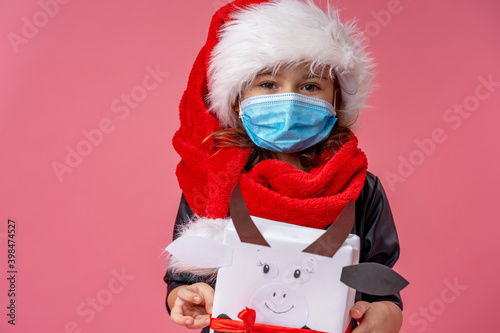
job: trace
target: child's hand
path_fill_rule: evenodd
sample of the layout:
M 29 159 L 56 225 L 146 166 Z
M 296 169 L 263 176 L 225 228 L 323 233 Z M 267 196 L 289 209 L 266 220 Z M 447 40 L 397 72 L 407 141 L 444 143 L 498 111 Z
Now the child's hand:
M 212 311 L 214 289 L 206 283 L 198 283 L 179 287 L 175 290 L 177 293 L 174 305 L 171 309 L 171 320 L 175 323 L 190 329 L 199 329 L 208 326 L 210 321 L 210 315 Z
M 402 323 L 402 313 L 399 307 L 393 303 L 388 301 L 375 302 L 371 303 L 360 301 L 355 303 L 350 312 L 351 317 L 358 321 L 359 325 L 352 333 L 397 333 L 401 327 Z

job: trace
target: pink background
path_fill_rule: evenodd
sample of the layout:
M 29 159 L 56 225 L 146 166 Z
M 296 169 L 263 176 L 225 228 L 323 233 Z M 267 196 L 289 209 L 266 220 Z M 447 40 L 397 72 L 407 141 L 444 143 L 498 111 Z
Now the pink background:
M 178 125 L 178 104 L 194 60 L 205 39 L 212 13 L 226 1 L 195 0 L 183 1 L 72 1 L 56 6 L 54 0 L 6 1 L 0 2 L 0 263 L 0 331 L 5 332 L 188 332 L 172 325 L 164 307 L 165 286 L 162 279 L 166 263 L 161 250 L 169 243 L 180 195 L 174 171 L 178 160 L 170 141 Z M 396 268 L 412 283 L 403 291 L 405 320 L 402 333 L 495 331 L 496 299 L 500 297 L 496 253 L 498 249 L 499 220 L 497 187 L 499 183 L 498 132 L 500 92 L 499 45 L 498 41 L 500 4 L 497 0 L 456 1 L 367 0 L 355 1 L 338 1 L 344 19 L 358 17 L 360 27 L 369 36 L 369 49 L 377 60 L 377 87 L 356 131 L 370 162 L 370 170 L 380 177 L 388 193 L 399 230 L 402 254 Z M 16 327 L 7 324 L 7 218 L 16 220 Z M 84 156 L 58 178 L 52 164 L 65 164 L 69 149 L 79 149 Z M 148 90 L 142 87 L 149 68 L 166 74 L 145 82 Z M 132 93 L 137 98 L 133 108 L 121 100 Z M 86 132 L 93 133 L 93 144 L 84 136 Z M 452 110 L 454 105 L 463 109 L 462 115 Z M 488 78 L 497 84 L 484 85 Z

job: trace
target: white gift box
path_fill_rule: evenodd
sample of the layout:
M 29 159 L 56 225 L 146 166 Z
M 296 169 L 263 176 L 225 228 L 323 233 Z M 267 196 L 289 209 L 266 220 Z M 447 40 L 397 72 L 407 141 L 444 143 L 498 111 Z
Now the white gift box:
M 342 283 L 340 279 L 343 267 L 359 263 L 360 240 L 357 235 L 350 234 L 332 258 L 310 253 L 302 252 L 326 231 L 264 219 L 257 217 L 251 217 L 270 247 L 241 242 L 232 222 L 226 226 L 223 243 L 233 250 L 231 264 L 218 269 L 212 317 L 216 318 L 220 315 L 225 315 L 234 320 L 238 320 L 238 313 L 247 307 L 256 311 L 256 323 L 298 328 L 306 327 L 312 330 L 335 333 L 344 333 L 350 322 L 349 310 L 354 304 L 355 290 Z

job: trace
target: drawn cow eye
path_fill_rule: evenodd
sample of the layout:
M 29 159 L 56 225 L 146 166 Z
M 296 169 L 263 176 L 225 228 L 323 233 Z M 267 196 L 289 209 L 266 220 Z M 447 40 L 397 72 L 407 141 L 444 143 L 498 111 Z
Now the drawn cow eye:
M 262 276 L 264 276 L 266 278 L 273 278 L 277 276 L 279 272 L 279 269 L 277 264 L 272 262 L 263 262 L 265 263 L 259 262 L 259 264 Z
M 293 270 L 293 277 L 295 282 L 300 283 L 304 283 L 308 281 L 310 277 L 310 273 L 307 269 L 300 267 L 298 267 Z

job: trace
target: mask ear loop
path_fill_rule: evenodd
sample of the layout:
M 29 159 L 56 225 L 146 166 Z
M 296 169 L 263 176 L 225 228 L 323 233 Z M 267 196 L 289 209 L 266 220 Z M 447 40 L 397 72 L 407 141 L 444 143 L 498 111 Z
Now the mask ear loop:
M 340 84 L 340 81 L 339 76 L 335 71 L 334 73 L 334 98 L 333 105 L 334 111 L 334 115 L 336 118 L 338 113 L 337 111 L 336 104 L 337 94 L 342 94 L 342 88 Z
M 241 107 L 241 103 L 239 100 L 238 104 L 239 106 L 239 110 L 238 114 L 240 119 L 244 118 L 243 117 L 243 112 Z
M 241 120 L 243 117 L 243 112 L 241 106 L 241 101 L 242 95 L 241 97 L 241 92 L 239 92 L 238 95 L 238 115 Z
M 337 92 L 340 90 L 335 87 L 334 89 L 334 93 L 333 108 L 333 112 L 335 117 L 337 116 L 336 101 Z

